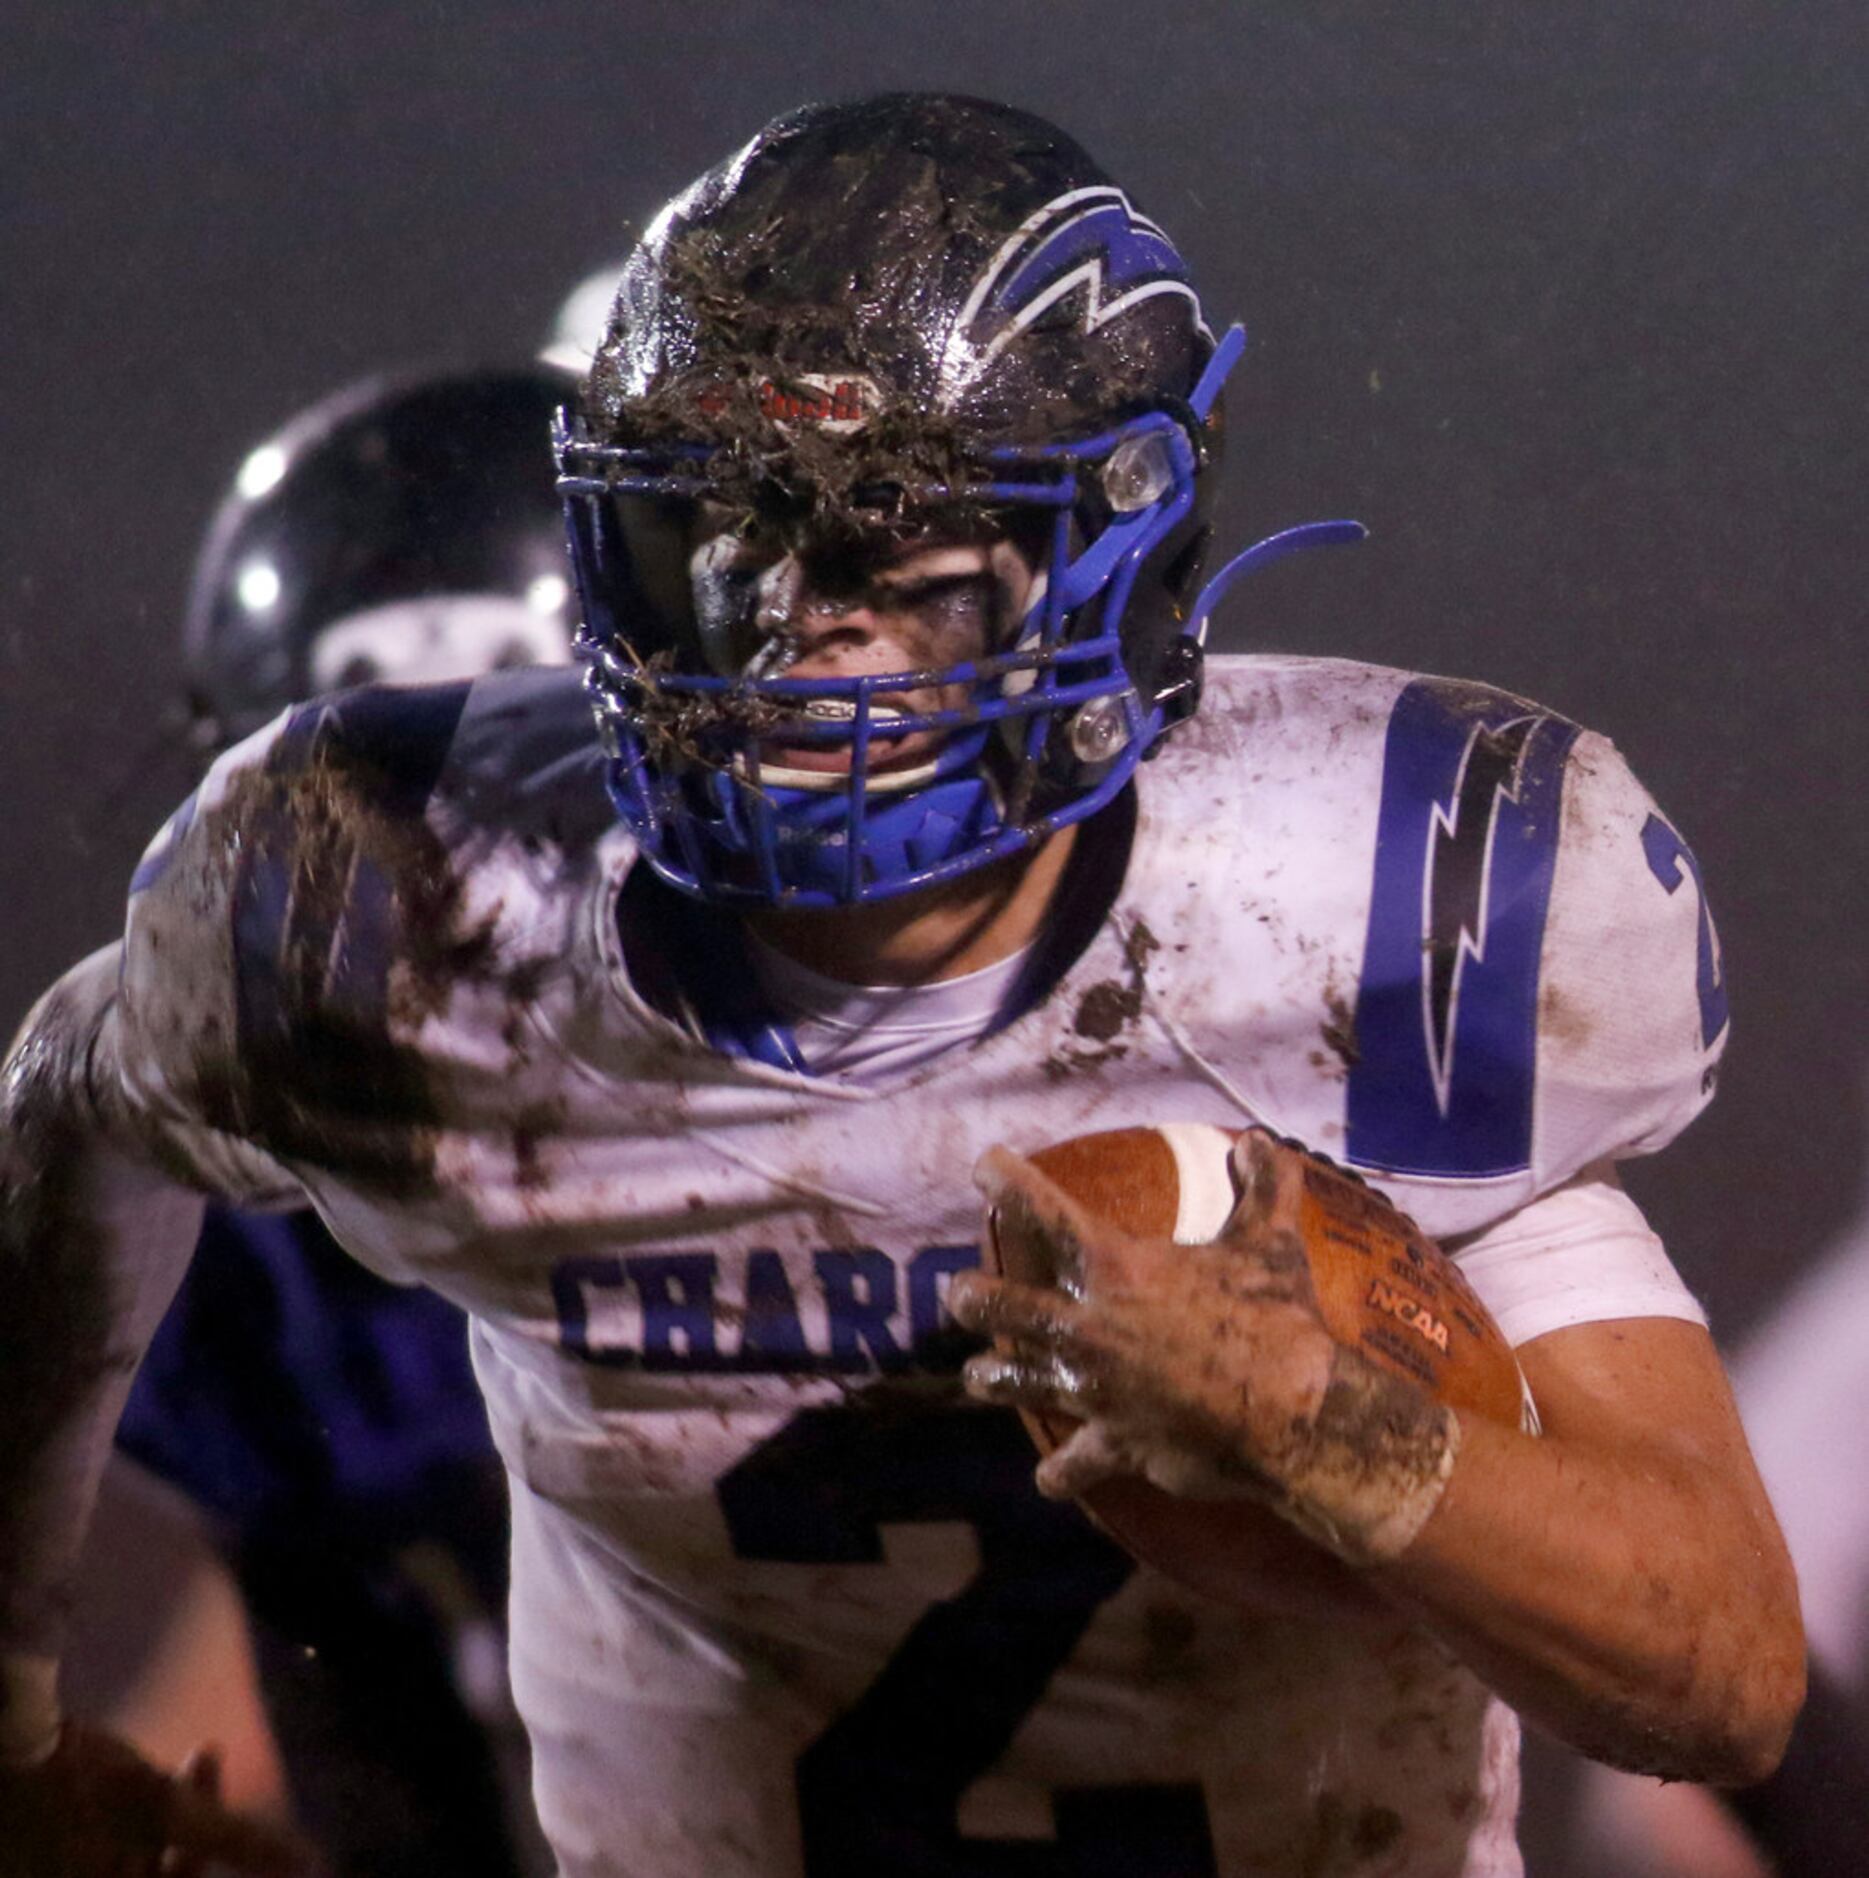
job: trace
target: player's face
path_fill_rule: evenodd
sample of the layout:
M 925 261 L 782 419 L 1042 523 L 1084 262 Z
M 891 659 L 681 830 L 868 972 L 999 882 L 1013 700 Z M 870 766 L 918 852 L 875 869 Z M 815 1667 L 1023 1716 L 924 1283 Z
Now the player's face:
M 947 668 L 968 663 L 1009 646 L 1031 602 L 1035 577 L 1028 557 L 1007 537 L 933 528 L 907 537 L 891 536 L 874 544 L 775 554 L 730 529 L 708 536 L 689 560 L 698 623 L 714 669 L 758 678 L 841 679 Z M 958 708 L 969 699 L 966 684 L 930 684 L 876 698 L 871 772 L 885 774 L 924 762 L 941 733 L 925 731 L 890 739 L 883 726 L 889 716 Z M 851 751 L 841 744 L 776 744 L 762 748 L 762 758 L 796 772 L 847 771 Z

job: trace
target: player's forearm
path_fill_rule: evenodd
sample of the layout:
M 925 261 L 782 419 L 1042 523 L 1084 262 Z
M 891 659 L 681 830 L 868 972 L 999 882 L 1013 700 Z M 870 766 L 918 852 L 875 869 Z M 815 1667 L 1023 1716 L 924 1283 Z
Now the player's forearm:
M 1762 1779 L 1781 1755 L 1803 1691 L 1803 1647 L 1794 1577 L 1771 1515 L 1722 1470 L 1685 1455 L 1648 1451 L 1638 1458 L 1559 1439 L 1539 1440 L 1469 1416 L 1453 1472 L 1435 1510 L 1403 1557 L 1379 1571 L 1384 1588 L 1419 1612 L 1448 1646 L 1526 1716 L 1583 1753 L 1637 1771 L 1722 1785 Z
M 199 1225 L 202 1202 L 155 1172 L 98 1094 L 109 1074 L 108 1017 L 114 977 L 106 954 L 70 975 L 33 1011 L 9 1055 L 0 1089 L 0 1651 L 11 1672 L 0 1680 L 0 1737 L 28 1710 L 27 1731 L 42 1727 L 43 1666 L 58 1654 L 65 1597 L 110 1436 L 143 1346 L 178 1282 Z

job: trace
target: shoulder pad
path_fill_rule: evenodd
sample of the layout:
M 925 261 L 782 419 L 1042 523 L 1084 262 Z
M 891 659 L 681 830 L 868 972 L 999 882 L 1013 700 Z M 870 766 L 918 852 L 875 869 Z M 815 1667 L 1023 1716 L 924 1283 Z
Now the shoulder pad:
M 125 1003 L 152 1055 L 152 1073 L 214 1129 L 255 1142 L 289 1166 L 341 1168 L 349 1179 L 404 1188 L 425 1178 L 423 1137 L 438 1126 L 437 1039 L 467 1007 L 490 1006 L 567 954 L 566 932 L 592 874 L 594 837 L 611 826 L 593 721 L 574 672 L 556 669 L 429 687 L 371 687 L 299 707 L 222 757 L 147 853 L 133 884 L 124 966 Z
M 1482 1228 L 1595 1161 L 1653 1150 L 1679 1131 L 1707 1100 L 1727 1027 L 1717 945 L 1691 855 L 1609 744 L 1546 708 L 1492 687 L 1336 660 L 1218 658 L 1206 701 L 1141 784 L 1143 822 L 1122 903 L 1174 957 L 1228 962 L 1187 988 L 1172 1015 L 1245 1112 L 1356 1164 L 1439 1236 Z
M 359 1145 L 419 1129 L 429 1108 L 424 1077 L 406 1038 L 471 960 L 477 935 L 467 929 L 453 857 L 426 814 L 466 700 L 468 686 L 373 688 L 296 708 L 220 758 L 147 852 L 133 879 L 121 985 L 126 1039 L 145 1085 L 215 1132 L 256 1143 L 285 1162 L 358 1158 Z
M 1388 724 L 1364 963 L 1354 1022 L 1358 1057 L 1347 1078 L 1347 1147 L 1352 1161 L 1404 1177 L 1489 1181 L 1531 1174 L 1531 1191 L 1546 1191 L 1592 1160 L 1649 1151 L 1669 1141 L 1708 1100 L 1727 1025 L 1717 944 L 1692 856 L 1609 743 L 1535 704 L 1485 687 L 1422 678 L 1401 691 Z

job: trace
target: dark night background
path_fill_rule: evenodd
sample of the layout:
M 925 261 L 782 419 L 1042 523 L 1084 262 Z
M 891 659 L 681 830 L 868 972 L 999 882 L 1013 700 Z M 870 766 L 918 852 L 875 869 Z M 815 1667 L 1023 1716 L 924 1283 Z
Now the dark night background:
M 189 778 L 168 720 L 180 604 L 196 539 L 244 450 L 297 408 L 355 375 L 396 363 L 512 356 L 539 343 L 571 282 L 621 251 L 666 195 L 773 114 L 808 97 L 907 87 L 980 91 L 1052 116 L 1086 143 L 1192 256 L 1211 317 L 1243 316 L 1255 342 L 1233 385 L 1224 528 L 1240 540 L 1300 518 L 1353 513 L 1374 532 L 1363 550 L 1292 561 L 1235 592 L 1221 639 L 1488 677 L 1610 733 L 1697 849 L 1721 920 L 1736 1020 L 1722 1099 L 1674 1150 L 1630 1179 L 1730 1341 L 1857 1210 L 1864 1185 L 1863 702 L 1864 277 L 1869 273 L 1869 44 L 1859 8 L 1835 0 L 1463 5 L 972 0 L 887 4 L 545 0 L 381 5 L 315 0 L 275 10 L 165 1 L 116 9 L 8 9 L 0 24 L 0 274 L 8 317 L 0 389 L 1 1016 L 9 1025 L 64 963 L 112 935 L 133 858 Z

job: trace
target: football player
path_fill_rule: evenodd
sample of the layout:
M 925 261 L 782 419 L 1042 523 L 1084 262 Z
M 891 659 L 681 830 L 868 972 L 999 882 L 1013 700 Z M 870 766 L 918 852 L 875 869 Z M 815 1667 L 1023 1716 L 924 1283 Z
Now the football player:
M 290 712 L 223 758 L 137 869 L 125 939 L 63 978 L 28 1019 L 8 1080 L 0 1750 L 9 1844 L 84 1793 L 146 1847 L 194 1845 L 199 1796 L 155 1804 L 55 1702 L 60 1588 L 126 1374 L 192 1243 L 202 1193 L 315 1207 L 357 1259 L 460 1302 L 513 1496 L 512 1682 L 534 1746 L 536 1799 L 563 1873 L 665 1875 L 1515 1873 L 1517 1708 L 1591 1754 L 1680 1776 L 1743 1780 L 1771 1764 L 1797 1705 L 1802 1649 L 1792 1579 L 1698 1310 L 1612 1171 L 1672 1137 L 1708 1099 L 1727 1024 L 1718 952 L 1692 856 L 1602 738 L 1496 690 L 1322 659 L 1203 657 L 1207 614 L 1239 572 L 1346 525 L 1274 536 L 1200 585 L 1224 379 L 1243 341 L 1212 326 L 1171 239 L 1066 136 L 1027 114 L 962 98 L 893 96 L 781 118 L 668 206 L 628 262 L 592 373 L 557 433 L 589 670 L 352 693 Z M 1203 1424 L 1278 1506 L 1249 1595 L 1208 1600 L 1137 1561 L 1036 1481 L 1017 1417 L 963 1392 L 950 1292 L 988 1323 L 969 1170 L 986 1154 L 1131 1122 L 1267 1124 L 1358 1166 L 1449 1246 L 1516 1345 L 1544 1434 L 1408 1403 L 1433 1443 L 1338 1439 L 1332 1472 L 1288 1464 L 1320 1324 L 1222 1281 L 1186 1311 L 1262 1344 L 1271 1310 L 1294 1351 Z M 1123 1422 L 1131 1399 L 1175 1399 L 1213 1372 L 1172 1334 L 1139 1341 L 1103 1449 L 1160 1475 L 1213 1459 Z M 1043 1183 L 999 1155 L 995 1187 L 1056 1228 Z M 1040 1359 L 977 1377 L 1023 1401 Z
M 577 281 L 554 312 L 551 329 L 538 355 L 542 365 L 581 377 L 587 372 L 604 337 L 623 262 L 616 260 L 591 270 Z
M 537 364 L 373 374 L 316 401 L 247 453 L 210 524 L 193 572 L 184 624 L 184 659 L 195 742 L 218 755 L 297 699 L 372 682 L 433 683 L 519 665 L 570 663 L 573 621 L 561 515 L 548 468 L 540 470 L 538 432 L 575 386 L 564 370 L 543 357 Z
M 334 1874 L 512 1874 L 517 1863 L 493 1749 L 510 1706 L 503 1685 L 504 1493 L 456 1309 L 432 1292 L 387 1284 L 344 1256 L 310 1211 L 260 1216 L 211 1206 L 188 1276 L 137 1377 L 117 1442 L 214 1514 L 258 1627 L 261 1682 L 287 1758 L 296 1810 Z M 513 665 L 569 663 L 572 632 L 562 516 L 542 438 L 572 385 L 559 370 L 525 365 L 373 375 L 316 402 L 247 454 L 211 524 L 194 572 L 183 632 L 189 697 L 197 741 L 218 753 L 295 700 L 344 685 L 449 680 Z

